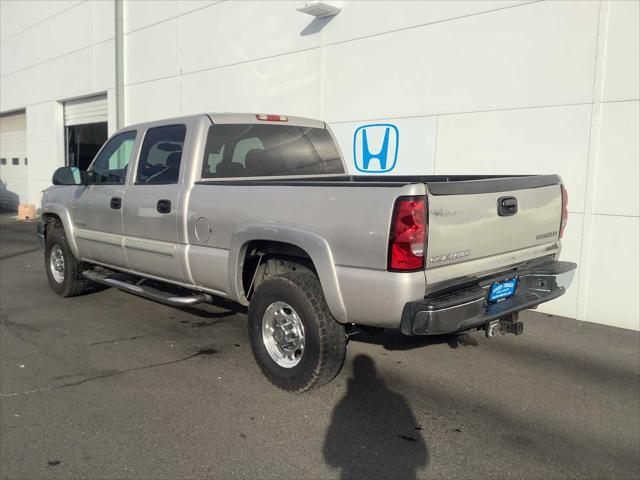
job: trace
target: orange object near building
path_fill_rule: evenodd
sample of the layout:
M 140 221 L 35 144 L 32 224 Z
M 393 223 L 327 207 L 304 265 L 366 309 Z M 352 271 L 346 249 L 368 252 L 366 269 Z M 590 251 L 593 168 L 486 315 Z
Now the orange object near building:
M 20 204 L 18 208 L 18 219 L 23 220 L 32 219 L 36 218 L 37 214 L 35 205 L 31 204 Z

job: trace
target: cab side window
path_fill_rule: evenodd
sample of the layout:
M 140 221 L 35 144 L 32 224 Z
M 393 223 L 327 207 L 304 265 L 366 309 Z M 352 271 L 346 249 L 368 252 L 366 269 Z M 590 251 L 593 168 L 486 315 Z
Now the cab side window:
M 148 129 L 146 133 L 141 151 L 136 180 L 136 184 L 174 184 L 178 182 L 182 155 L 186 131 L 186 125 L 171 125 Z
M 103 148 L 98 154 L 88 172 L 91 184 L 97 184 L 116 185 L 125 183 L 126 175 L 135 142 L 136 134 L 135 130 L 130 132 L 124 132 L 113 137 Z

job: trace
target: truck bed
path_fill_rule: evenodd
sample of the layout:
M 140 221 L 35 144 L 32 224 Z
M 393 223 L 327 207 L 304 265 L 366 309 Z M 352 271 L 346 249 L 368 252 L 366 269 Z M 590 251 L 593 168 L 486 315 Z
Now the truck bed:
M 254 179 L 213 179 L 201 180 L 196 184 L 224 184 L 231 183 L 239 185 L 246 184 L 250 185 L 273 184 L 283 185 L 352 186 L 370 186 L 382 184 L 393 187 L 397 187 L 417 183 L 427 184 L 434 192 L 443 192 L 436 194 L 475 193 L 483 193 L 489 191 L 513 190 L 527 188 L 535 188 L 560 183 L 560 177 L 556 175 L 435 175 L 413 176 L 369 175 L 339 175 L 323 176 L 319 175 L 289 179 L 272 179 L 263 177 Z

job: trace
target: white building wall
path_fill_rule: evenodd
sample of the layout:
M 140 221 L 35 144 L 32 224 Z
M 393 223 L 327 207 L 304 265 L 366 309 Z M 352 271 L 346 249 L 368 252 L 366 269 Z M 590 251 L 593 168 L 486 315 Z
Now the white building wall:
M 585 196 L 584 225 L 580 252 L 582 269 L 579 279 L 577 318 L 638 329 L 640 314 L 639 304 L 640 290 L 639 274 L 640 262 L 640 198 L 639 189 L 640 175 L 640 2 L 617 0 L 602 5 L 601 10 L 600 68 L 594 82 L 594 99 L 592 119 L 591 151 L 586 179 L 587 189 Z
M 27 126 L 27 144 L 29 189 L 26 198 L 20 198 L 20 202 L 39 204 L 40 191 L 50 184 L 53 171 L 64 164 L 64 136 L 62 100 L 103 92 L 113 95 L 115 86 L 114 67 L 114 5 L 112 1 L 3 0 L 0 4 L 0 81 L 0 112 L 26 108 Z
M 580 264 L 575 284 L 566 296 L 540 307 L 542 311 L 639 330 L 639 124 L 639 3 L 635 1 L 394 1 L 342 2 L 342 13 L 322 21 L 296 11 L 299 2 L 161 0 L 124 2 L 125 123 L 206 111 L 240 111 L 284 113 L 322 118 L 333 126 L 352 170 L 351 137 L 356 126 L 383 120 L 398 124 L 403 142 L 397 171 L 427 174 L 560 173 L 569 191 L 570 222 L 565 234 L 562 257 Z M 61 153 L 45 158 L 46 153 L 60 147 L 60 100 L 107 90 L 113 107 L 113 3 L 99 2 L 46 2 L 47 10 L 31 7 L 26 21 L 14 5 L 3 7 L 3 23 L 2 42 L 3 58 L 1 111 L 27 106 L 31 147 L 48 166 L 61 163 Z M 34 191 L 48 182 L 48 170 Z

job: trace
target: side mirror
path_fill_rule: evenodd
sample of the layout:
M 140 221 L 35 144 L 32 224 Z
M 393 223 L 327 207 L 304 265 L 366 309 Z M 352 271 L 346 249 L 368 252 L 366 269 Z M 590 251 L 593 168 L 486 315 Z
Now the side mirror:
M 77 167 L 60 167 L 55 171 L 53 175 L 52 182 L 55 185 L 88 185 L 88 176 L 86 171 L 82 171 Z

